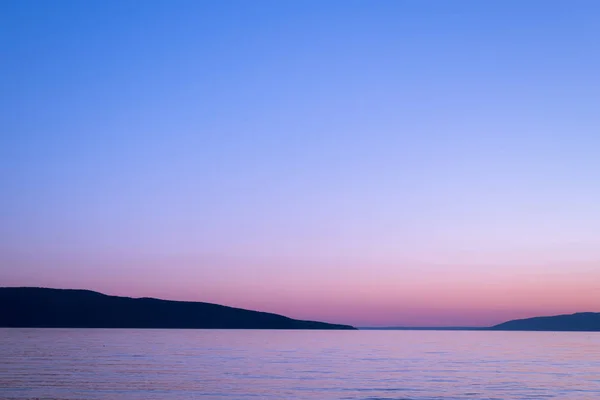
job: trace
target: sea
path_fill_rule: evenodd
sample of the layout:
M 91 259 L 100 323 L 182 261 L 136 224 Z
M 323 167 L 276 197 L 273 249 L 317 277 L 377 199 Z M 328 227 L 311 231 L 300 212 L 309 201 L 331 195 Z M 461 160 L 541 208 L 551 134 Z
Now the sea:
M 548 332 L 426 331 L 374 331 L 195 330 L 62 329 L 0 329 L 0 399 L 70 400 L 239 399 L 375 400 L 518 399 L 600 399 L 600 333 Z

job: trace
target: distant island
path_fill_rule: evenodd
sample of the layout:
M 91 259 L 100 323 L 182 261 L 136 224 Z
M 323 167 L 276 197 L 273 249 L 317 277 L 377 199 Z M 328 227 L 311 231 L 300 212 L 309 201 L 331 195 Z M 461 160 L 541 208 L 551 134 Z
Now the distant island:
M 74 328 L 162 328 L 185 329 L 304 329 L 327 330 L 352 330 L 357 328 L 347 325 L 332 324 L 321 322 L 296 320 L 280 315 L 200 302 L 171 301 L 152 298 L 135 298 L 112 296 L 88 290 L 59 289 L 24 287 L 0 287 L 0 327 Z
M 594 312 L 582 312 L 573 314 L 541 317 L 513 320 L 489 327 L 362 327 L 359 329 L 372 330 L 431 330 L 454 331 L 577 331 L 600 332 L 600 313 Z
M 542 317 L 538 317 L 523 319 L 513 320 L 488 328 L 492 330 L 517 331 L 600 331 L 600 313 L 594 312 L 584 312 L 572 314 Z

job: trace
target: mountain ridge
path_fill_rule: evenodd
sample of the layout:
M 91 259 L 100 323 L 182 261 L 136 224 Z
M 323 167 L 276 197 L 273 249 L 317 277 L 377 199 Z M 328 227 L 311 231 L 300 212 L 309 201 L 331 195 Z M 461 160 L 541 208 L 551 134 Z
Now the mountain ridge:
M 282 315 L 227 306 L 218 304 L 201 302 L 168 300 L 146 297 L 138 298 L 114 296 L 86 289 L 62 289 L 35 287 L 0 287 L 0 327 L 93 328 L 161 328 L 184 329 L 308 329 L 331 330 L 356 330 L 353 326 L 315 321 L 296 320 Z

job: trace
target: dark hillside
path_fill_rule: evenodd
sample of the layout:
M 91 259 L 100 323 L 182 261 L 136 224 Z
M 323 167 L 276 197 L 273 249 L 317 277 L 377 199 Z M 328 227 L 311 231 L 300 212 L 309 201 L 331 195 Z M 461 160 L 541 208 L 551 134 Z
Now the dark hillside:
M 513 320 L 491 327 L 490 330 L 507 330 L 530 331 L 600 331 L 600 313 L 587 312 L 565 315 L 542 317 L 537 317 L 525 319 Z
M 111 296 L 92 291 L 39 288 L 0 288 L 0 327 L 49 327 L 90 328 L 179 328 L 202 329 L 355 329 L 350 326 L 311 321 L 302 321 L 275 314 L 247 310 L 208 303 L 172 301 L 149 298 L 134 298 Z

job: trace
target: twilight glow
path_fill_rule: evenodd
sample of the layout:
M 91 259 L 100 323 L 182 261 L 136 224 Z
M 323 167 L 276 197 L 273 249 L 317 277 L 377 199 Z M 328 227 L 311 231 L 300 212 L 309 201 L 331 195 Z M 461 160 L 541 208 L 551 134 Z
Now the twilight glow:
M 512 318 L 600 310 L 600 46 L 600 3 L 589 1 L 426 2 L 422 1 L 171 1 L 37 1 L 4 2 L 1 7 L 0 115 L 0 286 L 37 286 L 92 289 L 109 294 L 211 302 L 357 326 L 488 326 Z

